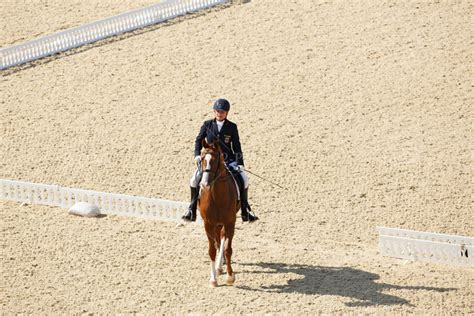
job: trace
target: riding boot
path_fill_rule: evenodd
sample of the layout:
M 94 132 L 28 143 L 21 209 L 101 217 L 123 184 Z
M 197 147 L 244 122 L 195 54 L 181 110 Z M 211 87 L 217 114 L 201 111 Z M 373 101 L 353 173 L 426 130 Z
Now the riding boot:
M 198 196 L 199 192 L 198 188 L 190 187 L 191 189 L 191 202 L 187 211 L 181 218 L 185 221 L 191 222 L 192 221 L 196 221 L 196 213 L 198 200 Z
M 258 217 L 254 215 L 248 203 L 248 188 L 247 188 L 243 190 L 242 190 L 240 198 L 241 206 L 241 216 L 243 221 L 246 222 L 246 221 L 253 222 L 259 219 L 258 218 Z

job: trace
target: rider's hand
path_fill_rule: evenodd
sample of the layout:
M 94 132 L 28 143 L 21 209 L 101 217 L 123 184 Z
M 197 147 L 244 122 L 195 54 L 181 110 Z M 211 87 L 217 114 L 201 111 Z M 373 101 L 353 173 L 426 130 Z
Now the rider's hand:
M 201 161 L 201 157 L 199 156 L 197 156 L 194 158 L 196 165 L 199 165 Z
M 245 169 L 243 165 L 239 165 L 238 168 L 238 170 L 242 172 L 246 170 Z

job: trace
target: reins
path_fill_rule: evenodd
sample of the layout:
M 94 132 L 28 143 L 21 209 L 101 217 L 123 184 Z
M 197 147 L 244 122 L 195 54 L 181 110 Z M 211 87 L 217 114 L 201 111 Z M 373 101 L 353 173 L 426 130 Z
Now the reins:
M 247 169 L 245 169 L 245 171 L 267 182 L 282 189 L 287 190 L 289 189 L 280 185 L 261 176 Z M 223 142 L 220 139 L 217 135 L 213 134 L 214 137 L 219 141 L 220 145 L 225 147 L 226 148 L 230 151 L 229 147 Z M 220 152 L 219 154 L 221 154 Z
M 285 190 L 288 190 L 288 188 L 280 185 L 261 176 L 250 171 L 251 170 L 246 169 L 245 171 L 273 185 Z M 210 131 L 215 138 L 219 143 L 222 146 L 226 148 L 226 149 L 230 151 L 230 149 L 224 142 L 220 140 L 219 136 L 215 134 L 211 129 Z M 221 152 L 219 150 L 219 155 L 222 155 L 221 154 Z M 214 179 L 213 183 L 214 183 L 216 179 Z M 220 160 L 220 156 L 219 156 L 219 160 Z

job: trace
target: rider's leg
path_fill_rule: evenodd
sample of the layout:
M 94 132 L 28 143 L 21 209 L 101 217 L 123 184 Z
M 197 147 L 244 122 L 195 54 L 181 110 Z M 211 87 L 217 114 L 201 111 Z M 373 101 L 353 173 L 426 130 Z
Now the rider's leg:
M 195 221 L 196 219 L 197 208 L 198 198 L 198 188 L 190 187 L 191 191 L 191 202 L 186 213 L 182 217 L 183 220 L 188 221 Z
M 243 181 L 244 185 L 244 190 L 242 190 L 240 198 L 241 206 L 241 216 L 243 221 L 247 221 L 252 222 L 258 220 L 258 218 L 252 211 L 248 202 L 248 187 L 249 183 L 248 178 L 244 171 L 240 169 L 239 173 Z
M 251 222 L 255 221 L 259 219 L 253 212 L 250 207 L 248 203 L 248 188 L 245 188 L 241 194 L 241 215 L 243 222 L 247 221 Z
M 187 211 L 181 218 L 185 221 L 195 221 L 196 219 L 197 208 L 199 189 L 198 190 L 199 180 L 199 175 L 198 170 L 196 170 L 190 182 L 191 196 L 191 201 Z

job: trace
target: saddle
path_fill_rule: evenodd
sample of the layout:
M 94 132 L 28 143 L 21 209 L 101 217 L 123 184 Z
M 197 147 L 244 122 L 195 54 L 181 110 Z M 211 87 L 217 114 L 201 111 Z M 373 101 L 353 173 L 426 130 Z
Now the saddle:
M 236 185 L 236 187 L 238 194 L 238 200 L 240 200 L 240 196 L 241 196 L 244 189 L 244 181 L 239 171 L 238 170 L 234 170 L 231 168 L 229 168 L 229 172 L 230 171 Z

